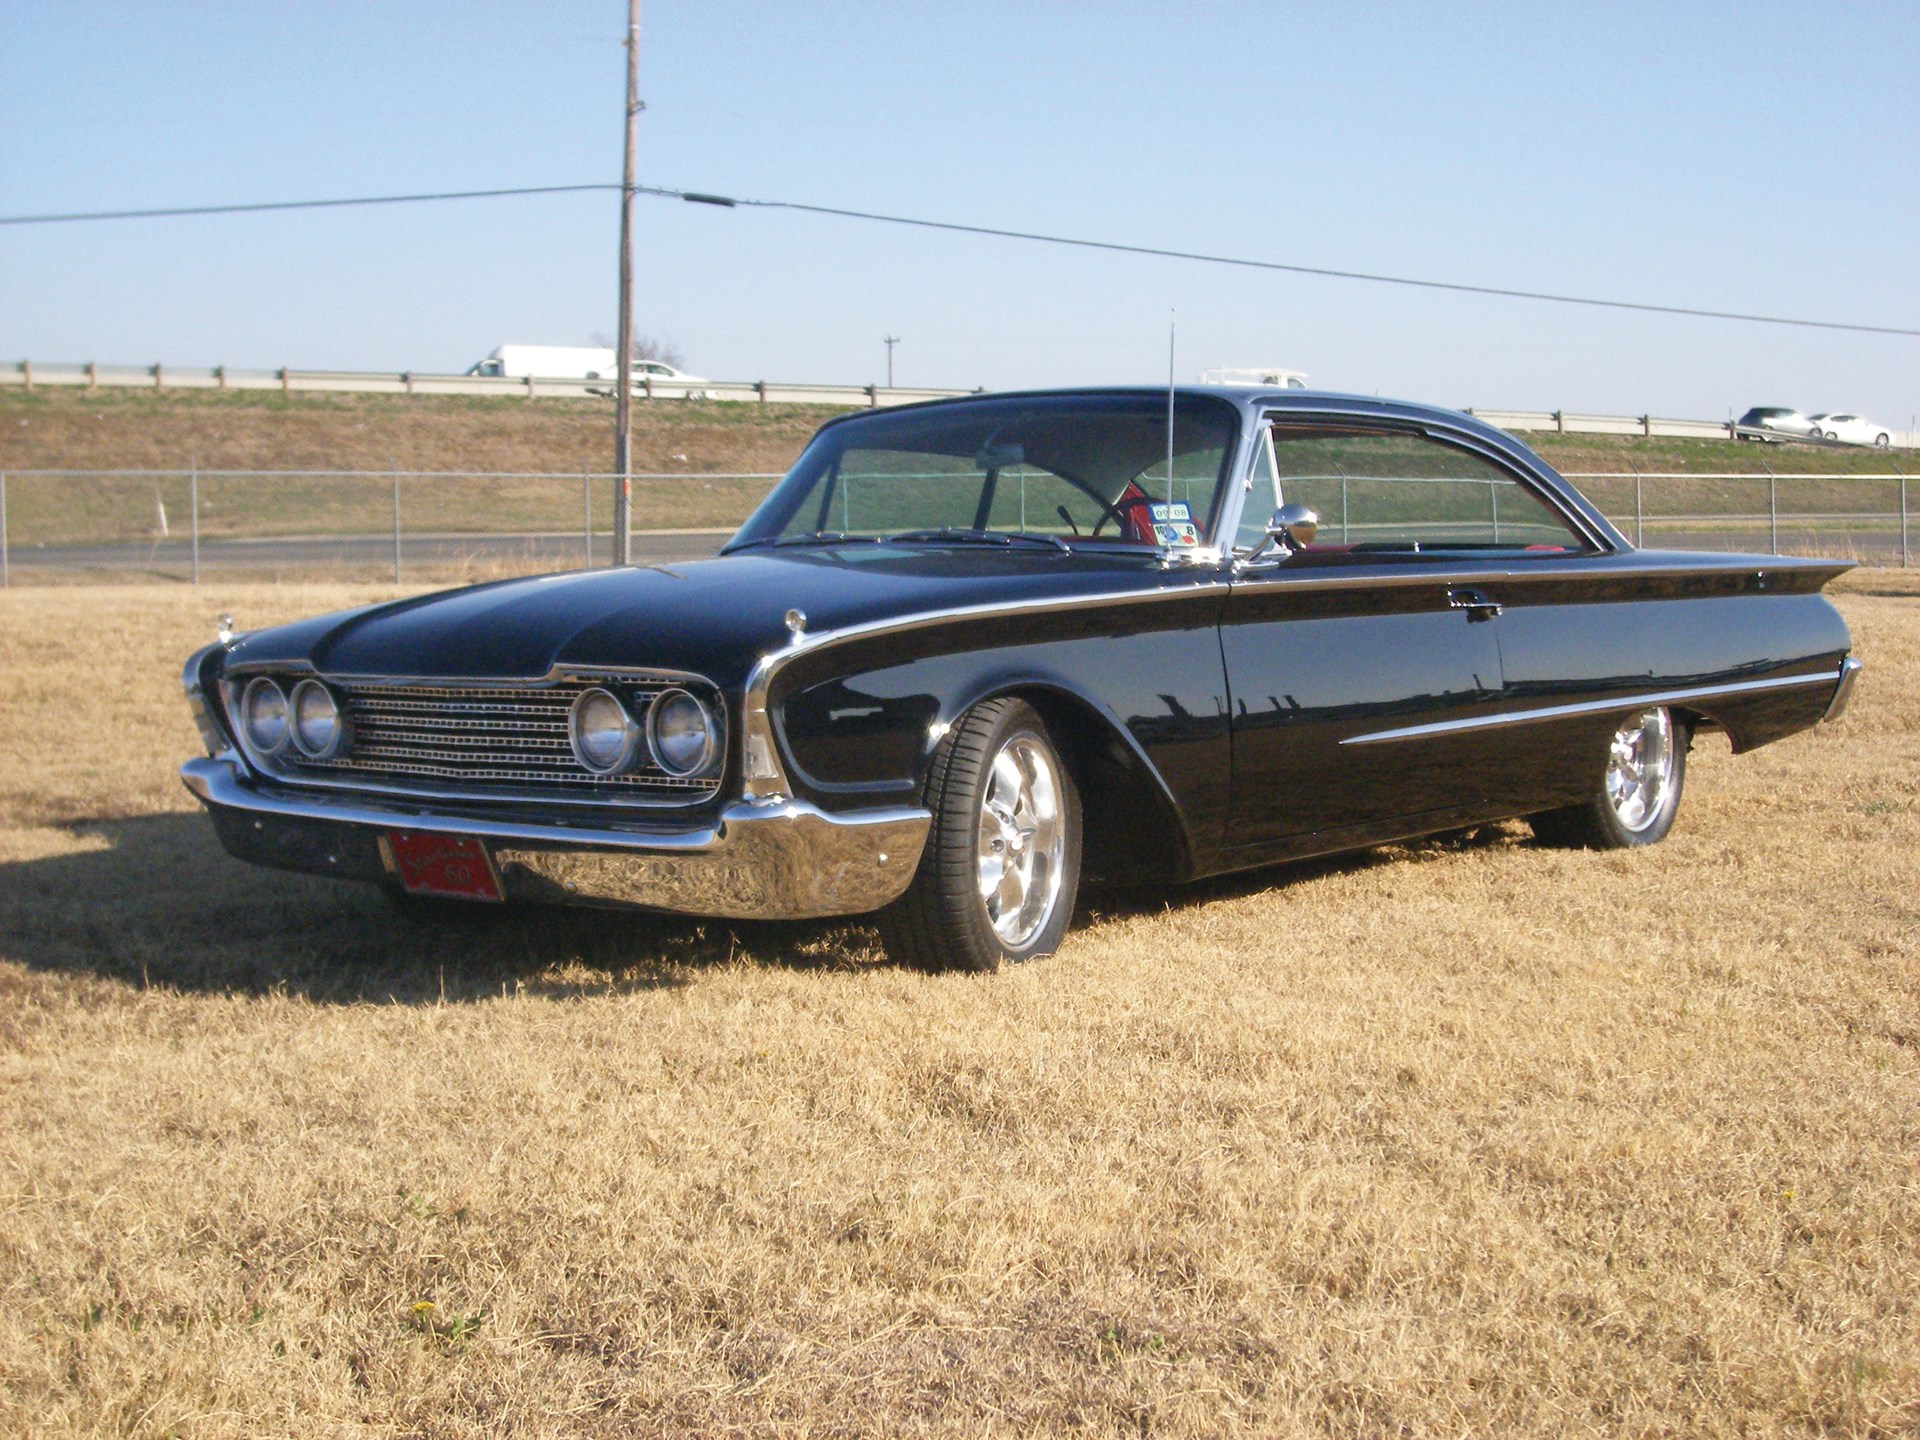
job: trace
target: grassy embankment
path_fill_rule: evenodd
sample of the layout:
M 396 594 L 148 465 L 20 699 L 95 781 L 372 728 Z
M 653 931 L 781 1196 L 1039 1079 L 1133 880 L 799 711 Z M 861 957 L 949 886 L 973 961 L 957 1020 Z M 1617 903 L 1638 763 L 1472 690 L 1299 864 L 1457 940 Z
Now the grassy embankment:
M 1839 599 L 1869 670 L 1845 720 L 1743 757 L 1703 742 L 1675 834 L 1652 851 L 1605 855 L 1536 849 L 1522 824 L 1182 890 L 1092 895 L 1059 957 L 995 977 L 923 977 L 886 966 L 861 927 L 698 924 L 577 912 L 479 914 L 466 926 L 404 924 L 370 891 L 231 863 L 171 773 L 195 743 L 174 674 L 221 608 L 259 624 L 383 594 L 342 586 L 38 589 L 0 597 L 0 1433 L 161 1436 L 907 1434 L 1889 1436 L 1920 1430 L 1920 706 L 1920 593 L 1887 573 L 1847 576 Z
M 369 470 L 560 473 L 562 480 L 408 480 L 402 483 L 405 523 L 409 532 L 571 532 L 582 524 L 581 475 L 605 476 L 611 449 L 611 408 L 607 401 L 241 393 L 44 390 L 0 394 L 0 470 L 48 469 Z M 639 529 L 731 529 L 765 493 L 768 482 L 703 479 L 716 473 L 778 473 L 788 466 L 831 408 L 666 401 L 636 405 L 635 469 L 679 478 L 643 481 L 636 487 L 635 524 Z M 246 476 L 201 481 L 202 531 L 209 538 L 382 532 L 391 522 L 391 488 L 386 480 L 268 479 Z M 153 535 L 157 498 L 178 530 L 188 502 L 185 480 L 56 481 L 19 477 L 9 485 L 9 525 L 16 546 L 139 540 Z M 1890 457 L 1877 452 L 1741 445 L 1720 441 L 1529 434 L 1525 438 L 1551 463 L 1568 471 L 1721 471 L 1840 475 L 1887 469 Z M 1766 509 L 1765 482 L 1688 480 L 1648 486 L 1648 513 L 1752 513 Z M 1782 507 L 1795 512 L 1894 511 L 1898 485 L 1871 481 L 1794 482 L 1782 487 Z M 1584 487 L 1612 516 L 1633 514 L 1632 481 L 1591 481 Z M 592 487 L 595 524 L 610 525 L 611 489 L 603 477 Z

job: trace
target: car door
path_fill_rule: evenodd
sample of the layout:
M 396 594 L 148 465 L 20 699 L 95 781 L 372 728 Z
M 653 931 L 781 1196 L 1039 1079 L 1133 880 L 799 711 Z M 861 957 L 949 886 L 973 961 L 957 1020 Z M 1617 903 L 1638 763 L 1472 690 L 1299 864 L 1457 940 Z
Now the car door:
M 1242 555 L 1223 617 L 1222 646 L 1231 698 L 1233 781 L 1227 859 L 1251 863 L 1262 854 L 1304 853 L 1455 824 L 1491 813 L 1494 791 L 1487 773 L 1484 736 L 1464 724 L 1495 711 L 1503 693 L 1497 614 L 1480 581 L 1502 545 L 1509 551 L 1525 548 L 1512 531 L 1499 538 L 1499 493 L 1513 478 L 1473 452 L 1437 442 L 1415 427 L 1288 419 L 1269 426 L 1234 547 Z M 1272 504 L 1298 502 L 1316 509 L 1321 524 L 1313 542 L 1281 561 L 1246 560 Z

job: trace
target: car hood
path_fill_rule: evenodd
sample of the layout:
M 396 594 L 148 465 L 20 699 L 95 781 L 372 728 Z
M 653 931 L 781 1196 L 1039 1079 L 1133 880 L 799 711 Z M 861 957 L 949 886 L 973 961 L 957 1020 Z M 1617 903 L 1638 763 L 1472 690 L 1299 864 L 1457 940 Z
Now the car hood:
M 587 667 L 666 667 L 704 675 L 724 686 L 738 683 L 759 657 L 788 643 L 784 617 L 790 608 L 804 612 L 808 633 L 956 607 L 1195 584 L 1196 571 L 1164 568 L 1154 553 L 867 545 L 742 554 L 689 563 L 575 572 L 506 581 L 415 597 L 254 632 L 234 643 L 227 665 L 310 664 L 323 675 L 435 678 L 539 678 L 558 665 Z

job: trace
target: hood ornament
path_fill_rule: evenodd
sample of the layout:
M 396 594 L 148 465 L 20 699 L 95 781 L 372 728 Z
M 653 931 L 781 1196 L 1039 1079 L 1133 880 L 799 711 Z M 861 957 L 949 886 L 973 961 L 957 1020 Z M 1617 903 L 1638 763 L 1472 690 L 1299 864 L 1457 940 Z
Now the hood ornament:
M 232 617 L 230 613 L 222 612 L 217 617 L 217 627 L 216 631 L 219 642 L 224 644 L 232 641 L 234 634 Z
M 807 622 L 807 618 L 804 612 L 797 608 L 790 608 L 785 613 L 783 620 L 784 625 L 796 641 L 800 639 L 804 633 Z

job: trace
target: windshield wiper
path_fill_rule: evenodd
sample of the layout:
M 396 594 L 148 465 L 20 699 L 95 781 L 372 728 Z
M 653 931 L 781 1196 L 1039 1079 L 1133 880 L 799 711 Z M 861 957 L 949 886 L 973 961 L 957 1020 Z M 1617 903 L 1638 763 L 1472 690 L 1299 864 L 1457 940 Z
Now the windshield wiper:
M 829 545 L 848 543 L 878 543 L 881 537 L 830 531 L 816 531 L 796 534 L 759 537 L 727 547 L 726 553 L 733 553 L 751 548 Z
M 957 527 L 945 527 L 896 533 L 885 537 L 889 541 L 909 543 L 955 543 L 1009 546 L 1017 541 L 1052 547 L 1070 554 L 1073 549 L 1060 536 L 1024 531 L 990 531 Z

